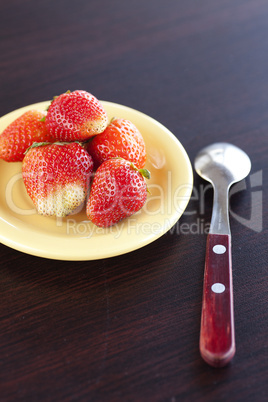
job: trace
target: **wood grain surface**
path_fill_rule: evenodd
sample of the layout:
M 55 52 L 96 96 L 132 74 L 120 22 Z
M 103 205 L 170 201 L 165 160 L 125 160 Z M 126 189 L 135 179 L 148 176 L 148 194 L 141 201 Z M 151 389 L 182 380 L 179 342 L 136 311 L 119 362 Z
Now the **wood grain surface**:
M 176 225 L 161 238 L 141 249 L 116 257 L 95 261 L 57 261 L 28 255 L 1 244 L 0 295 L 0 401 L 132 401 L 137 402 L 232 401 L 261 402 L 267 400 L 268 390 L 267 336 L 268 332 L 267 302 L 267 208 L 268 94 L 268 2 L 264 0 L 179 1 L 149 0 L 124 1 L 120 0 L 48 0 L 44 2 L 29 0 L 2 0 L 0 7 L 0 117 L 20 107 L 49 99 L 67 90 L 84 89 L 101 99 L 129 106 L 145 113 L 161 122 L 180 140 L 192 161 L 201 148 L 216 141 L 227 141 L 241 147 L 251 157 L 252 169 L 250 176 L 232 192 L 230 200 L 233 261 L 234 308 L 236 335 L 236 353 L 232 362 L 224 368 L 212 368 L 203 361 L 199 352 L 199 335 L 207 228 L 211 217 L 212 189 L 194 173 L 194 192 L 185 213 Z

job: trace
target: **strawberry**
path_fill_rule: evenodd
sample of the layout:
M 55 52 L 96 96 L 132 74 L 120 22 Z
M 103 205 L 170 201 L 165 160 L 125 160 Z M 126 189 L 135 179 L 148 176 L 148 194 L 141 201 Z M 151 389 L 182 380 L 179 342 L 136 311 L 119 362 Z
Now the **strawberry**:
M 91 137 L 104 131 L 108 123 L 108 118 L 106 112 L 98 99 L 88 92 L 80 90 L 72 92 L 69 91 L 57 97 L 55 97 L 48 109 L 47 115 L 45 121 L 47 127 L 50 133 L 54 136 L 56 140 L 63 141 L 84 141 Z
M 62 143 L 44 144 L 36 143 L 28 150 L 22 164 L 22 174 L 24 183 L 28 194 L 32 200 L 37 210 L 38 214 L 45 215 L 55 215 L 59 217 L 65 216 L 75 211 L 85 200 L 87 194 L 89 181 L 93 168 L 93 162 L 91 157 L 85 149 L 79 143 L 73 142 L 71 143 Z
M 106 161 L 97 169 L 94 179 L 92 183 L 91 190 L 86 209 L 87 216 L 95 225 L 102 227 L 108 227 L 133 214 L 142 208 L 146 201 L 147 195 L 147 186 L 144 177 L 149 178 L 151 173 L 146 169 L 137 169 L 134 164 L 121 158 L 114 158 Z
M 103 133 L 100 134 L 92 139 L 88 144 L 88 151 L 91 155 L 93 159 L 95 168 L 99 167 L 105 160 L 116 157 L 121 157 L 134 163 L 137 168 L 142 168 L 145 166 L 146 154 L 145 144 L 142 135 L 133 123 L 128 120 L 120 118 L 117 118 L 112 120 Z
M 41 119 L 45 117 L 45 112 L 42 112 L 34 110 L 30 110 L 21 115 L 20 117 L 15 120 L 4 130 L 0 136 L 0 159 L 10 162 L 22 161 L 25 151 L 31 146 L 33 142 L 44 142 L 52 140 L 51 136 L 48 131 L 45 124 Z

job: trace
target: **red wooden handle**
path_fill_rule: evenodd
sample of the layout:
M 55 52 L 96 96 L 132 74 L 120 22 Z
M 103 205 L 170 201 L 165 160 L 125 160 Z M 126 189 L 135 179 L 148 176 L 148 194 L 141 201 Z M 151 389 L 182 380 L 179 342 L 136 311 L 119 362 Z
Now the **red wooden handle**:
M 201 355 L 206 362 L 215 367 L 221 367 L 226 365 L 233 357 L 235 353 L 234 319 L 233 306 L 232 273 L 231 246 L 231 239 L 230 235 L 209 234 L 207 240 L 206 257 L 204 279 L 200 339 L 200 349 Z

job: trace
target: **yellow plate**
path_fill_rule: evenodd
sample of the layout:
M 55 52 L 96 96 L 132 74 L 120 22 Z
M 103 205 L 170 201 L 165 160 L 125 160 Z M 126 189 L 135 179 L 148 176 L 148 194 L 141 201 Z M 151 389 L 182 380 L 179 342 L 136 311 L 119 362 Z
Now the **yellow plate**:
M 141 211 L 109 228 L 98 228 L 87 219 L 84 208 L 77 215 L 70 215 L 65 218 L 45 217 L 37 214 L 30 199 L 27 194 L 24 187 L 21 174 L 21 163 L 0 161 L 0 239 L 3 244 L 26 253 L 47 258 L 63 260 L 92 260 L 110 257 L 129 252 L 144 246 L 152 242 L 168 231 L 178 220 L 186 208 L 191 195 L 193 183 L 193 174 L 190 161 L 182 145 L 171 132 L 157 121 L 138 111 L 121 105 L 102 101 L 110 119 L 115 116 L 131 120 L 141 132 L 145 140 L 147 152 L 147 158 L 146 167 L 151 171 L 151 178 L 148 182 L 149 193 L 146 204 Z M 46 101 L 24 107 L 14 111 L 0 118 L 0 132 L 15 119 L 29 109 L 45 110 L 50 103 Z

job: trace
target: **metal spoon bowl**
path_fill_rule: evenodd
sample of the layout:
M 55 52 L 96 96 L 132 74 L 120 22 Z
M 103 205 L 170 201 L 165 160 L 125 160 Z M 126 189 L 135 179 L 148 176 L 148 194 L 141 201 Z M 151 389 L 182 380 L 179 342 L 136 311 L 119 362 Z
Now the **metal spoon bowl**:
M 216 180 L 218 174 L 223 175 L 230 181 L 230 184 L 244 179 L 249 173 L 251 168 L 251 163 L 247 154 L 239 148 L 229 143 L 216 143 L 202 149 L 197 156 L 195 160 L 195 168 L 199 175 L 205 179 L 211 182 L 213 181 L 214 174 L 216 174 Z
M 213 210 L 209 234 L 207 240 L 203 293 L 201 324 L 200 335 L 200 349 L 201 355 L 206 362 L 212 366 L 219 367 L 226 365 L 233 357 L 235 353 L 234 319 L 233 306 L 232 271 L 231 246 L 231 235 L 229 221 L 229 201 L 228 193 L 231 185 L 243 179 L 249 174 L 251 167 L 251 163 L 249 158 L 246 153 L 239 148 L 229 143 L 215 143 L 201 150 L 196 157 L 194 165 L 197 172 L 202 178 L 210 182 L 214 188 Z
M 194 163 L 196 172 L 204 179 L 208 181 L 212 184 L 214 191 L 214 196 L 212 220 L 211 222 L 210 233 L 225 234 L 230 234 L 228 206 L 228 192 L 231 185 L 245 178 L 249 173 L 251 169 L 251 162 L 247 154 L 239 148 L 231 144 L 222 142 L 213 144 L 202 149 L 197 155 Z

